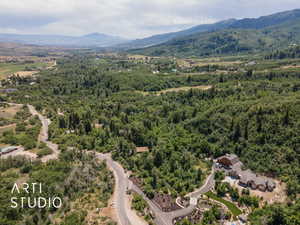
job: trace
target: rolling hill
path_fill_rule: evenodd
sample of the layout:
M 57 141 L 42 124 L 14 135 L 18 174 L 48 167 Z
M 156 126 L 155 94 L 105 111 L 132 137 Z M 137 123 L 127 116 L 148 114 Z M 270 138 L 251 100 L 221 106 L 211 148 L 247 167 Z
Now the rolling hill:
M 200 25 L 184 30 L 178 32 L 174 32 L 156 35 L 141 39 L 138 39 L 131 41 L 115 46 L 116 47 L 124 49 L 139 48 L 147 47 L 163 43 L 175 38 L 181 37 L 189 35 L 200 32 L 205 32 L 223 29 L 228 27 L 236 21 L 235 19 L 228 19 L 230 20 L 226 20 L 212 24 L 206 24 Z
M 141 49 L 130 50 L 131 53 L 160 56 L 162 55 L 183 57 L 192 56 L 202 56 L 231 54 L 242 53 L 258 53 L 264 51 L 270 51 L 291 45 L 300 44 L 300 9 L 295 9 L 297 10 L 288 11 L 275 14 L 254 19 L 231 20 L 232 22 L 223 28 L 212 31 L 204 32 L 200 32 L 173 39 L 161 44 Z

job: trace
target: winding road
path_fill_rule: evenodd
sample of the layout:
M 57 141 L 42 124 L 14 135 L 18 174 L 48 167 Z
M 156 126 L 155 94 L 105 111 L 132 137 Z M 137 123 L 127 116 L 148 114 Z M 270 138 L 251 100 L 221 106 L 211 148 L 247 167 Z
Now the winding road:
M 116 181 L 116 191 L 115 189 L 116 198 L 115 200 L 119 224 L 124 225 L 140 225 L 141 221 L 132 215 L 130 215 L 132 211 L 126 204 L 127 198 L 126 190 L 132 190 L 141 195 L 148 204 L 151 211 L 154 213 L 155 217 L 154 222 L 158 225 L 172 225 L 174 219 L 180 217 L 189 215 L 196 207 L 197 203 L 197 199 L 203 194 L 211 190 L 214 186 L 214 165 L 211 173 L 207 178 L 203 186 L 197 190 L 187 195 L 191 199 L 189 207 L 170 212 L 164 212 L 155 205 L 144 193 L 140 188 L 135 185 L 129 180 L 127 175 L 121 165 L 112 159 L 110 154 L 106 154 L 96 153 L 97 157 L 102 160 L 106 160 L 108 167 L 113 171 Z
M 53 159 L 57 159 L 59 155 L 58 145 L 49 141 L 48 140 L 48 129 L 51 122 L 50 119 L 49 119 L 45 117 L 41 114 L 31 105 L 27 105 L 30 112 L 33 116 L 37 115 L 39 118 L 42 124 L 42 126 L 38 139 L 40 142 L 44 142 L 47 146 L 48 147 L 52 150 L 52 154 L 42 157 L 41 160 L 42 162 L 46 162 Z
M 190 197 L 190 203 L 189 207 L 170 212 L 164 212 L 155 205 L 144 193 L 141 189 L 132 183 L 129 179 L 122 166 L 117 162 L 112 159 L 110 154 L 95 153 L 97 158 L 101 160 L 105 160 L 107 165 L 114 175 L 116 182 L 116 187 L 113 195 L 119 225 L 145 225 L 145 221 L 138 217 L 135 212 L 131 209 L 128 201 L 127 190 L 132 190 L 141 195 L 148 204 L 150 209 L 155 216 L 154 221 L 157 225 L 173 225 L 173 220 L 176 218 L 189 215 L 196 207 L 197 203 L 197 199 L 201 197 L 201 195 L 211 190 L 214 186 L 214 165 L 213 165 L 211 174 L 207 178 L 203 186 L 193 192 L 186 195 L 186 196 Z M 38 139 L 40 142 L 44 142 L 53 152 L 52 154 L 42 157 L 42 162 L 46 162 L 52 159 L 57 159 L 59 155 L 58 145 L 49 141 L 48 140 L 48 128 L 51 121 L 38 112 L 32 105 L 27 105 L 31 114 L 35 116 L 36 115 L 38 116 L 42 124 L 42 127 Z M 26 155 L 35 158 L 33 153 L 26 152 L 23 148 L 16 151 L 16 155 Z
M 34 116 L 38 116 L 38 117 L 42 124 L 42 126 L 38 139 L 39 142 L 43 142 L 52 150 L 52 154 L 44 156 L 41 159 L 42 162 L 48 162 L 48 161 L 53 159 L 57 159 L 59 155 L 58 145 L 49 141 L 48 140 L 48 128 L 51 121 L 38 112 L 34 107 L 34 106 L 28 104 L 27 106 L 29 110 L 30 113 Z M 0 157 L 6 158 L 10 156 L 14 156 L 21 155 L 28 157 L 32 159 L 36 159 L 37 155 L 34 153 L 27 151 L 25 151 L 23 147 L 19 147 L 18 150 L 9 153 L 2 156 Z M 10 103 L 6 103 L 12 106 L 23 106 L 23 104 Z

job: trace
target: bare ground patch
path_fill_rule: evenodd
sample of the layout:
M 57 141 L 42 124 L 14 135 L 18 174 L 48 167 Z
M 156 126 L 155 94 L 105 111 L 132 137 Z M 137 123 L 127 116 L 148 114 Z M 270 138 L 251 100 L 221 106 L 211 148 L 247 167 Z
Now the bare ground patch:
M 17 75 L 21 77 L 30 77 L 39 72 L 37 71 L 19 71 L 13 74 L 16 75 Z
M 17 105 L 12 105 L 14 106 L 4 107 L 6 108 L 1 107 L 0 110 L 0 117 L 3 118 L 8 119 L 12 119 L 16 114 L 22 107 L 23 106 Z
M 14 131 L 16 127 L 16 126 L 15 122 L 14 124 L 11 124 L 3 126 L 0 127 L 0 134 L 4 133 L 4 132 L 13 130 Z
M 188 91 L 192 89 L 194 89 L 203 90 L 203 91 L 211 89 L 214 86 L 210 85 L 201 85 L 199 86 L 187 86 L 175 88 L 171 88 L 159 91 L 153 92 L 149 92 L 137 91 L 135 92 L 140 93 L 144 95 L 154 94 L 158 96 L 162 94 L 168 93 L 169 92 L 173 92 Z

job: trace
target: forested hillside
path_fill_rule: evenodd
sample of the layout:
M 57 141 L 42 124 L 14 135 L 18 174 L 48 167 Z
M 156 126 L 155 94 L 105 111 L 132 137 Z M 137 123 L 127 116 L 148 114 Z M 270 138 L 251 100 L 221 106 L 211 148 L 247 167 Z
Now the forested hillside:
M 292 20 L 285 21 L 278 24 L 272 25 L 274 23 L 268 23 L 260 27 L 246 26 L 233 26 L 223 30 L 199 33 L 174 39 L 162 44 L 155 46 L 142 49 L 131 50 L 130 52 L 156 56 L 171 56 L 184 57 L 218 55 L 240 54 L 269 52 L 273 50 L 281 49 L 285 46 L 299 44 L 300 36 L 299 30 L 300 22 L 299 15 L 297 14 L 292 17 Z
M 234 19 L 230 19 L 218 22 L 211 24 L 203 24 L 196 26 L 192 27 L 188 29 L 176 32 L 156 35 L 149 37 L 141 39 L 134 40 L 117 46 L 118 47 L 127 49 L 142 48 L 160 44 L 169 41 L 173 39 L 178 39 L 183 37 L 183 39 L 190 35 L 211 32 L 224 30 L 229 29 L 264 29 L 264 28 L 282 24 L 299 19 L 300 15 L 300 9 L 295 10 L 287 11 L 274 14 L 257 18 Z

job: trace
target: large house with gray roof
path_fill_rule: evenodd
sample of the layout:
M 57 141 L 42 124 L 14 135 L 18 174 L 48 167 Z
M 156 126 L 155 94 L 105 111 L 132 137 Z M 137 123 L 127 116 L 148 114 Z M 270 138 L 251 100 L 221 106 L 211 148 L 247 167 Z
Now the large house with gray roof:
M 239 179 L 239 185 L 244 187 L 248 187 L 254 190 L 258 189 L 259 190 L 265 192 L 263 191 L 268 191 L 272 192 L 276 187 L 276 183 L 272 180 L 268 178 L 262 176 L 258 176 L 253 172 L 249 169 L 245 170 L 242 169 L 243 165 L 243 164 L 235 154 L 226 154 L 226 155 L 219 157 L 216 161 L 219 166 L 223 168 L 226 173 L 230 176 L 236 179 Z

